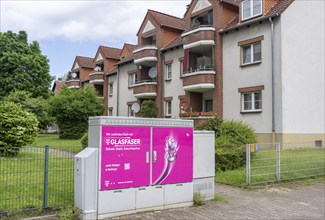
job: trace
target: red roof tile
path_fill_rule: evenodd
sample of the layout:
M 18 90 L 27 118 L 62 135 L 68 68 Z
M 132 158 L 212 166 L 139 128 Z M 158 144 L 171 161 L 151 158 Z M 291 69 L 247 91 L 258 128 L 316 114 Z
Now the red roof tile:
M 115 48 L 104 46 L 100 46 L 99 48 L 102 52 L 105 57 L 105 58 L 120 59 L 120 57 L 121 49 Z
M 185 25 L 186 27 L 185 20 L 181 18 L 180 18 L 170 15 L 166 14 L 156 11 L 152 10 L 148 10 L 148 14 L 149 12 L 157 22 L 159 24 L 162 26 L 164 26 L 173 28 L 181 30 L 185 30 Z
M 183 40 L 180 34 L 179 36 L 172 41 L 163 48 L 161 49 L 164 50 L 170 49 L 174 47 L 183 45 Z
M 94 68 L 95 66 L 94 60 L 93 58 L 78 56 L 76 57 L 76 61 L 77 61 L 80 68 Z

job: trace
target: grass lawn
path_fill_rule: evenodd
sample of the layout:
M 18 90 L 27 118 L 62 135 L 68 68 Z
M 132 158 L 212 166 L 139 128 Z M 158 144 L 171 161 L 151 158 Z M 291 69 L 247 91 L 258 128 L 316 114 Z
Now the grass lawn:
M 0 174 L 1 178 L 0 185 L 0 220 L 1 218 L 1 212 L 7 213 L 8 212 L 17 210 L 32 209 L 39 210 L 43 208 L 44 188 L 44 148 L 27 147 L 20 149 L 20 154 L 15 157 L 0 157 Z M 50 153 L 49 157 L 48 180 L 48 207 L 61 207 L 67 205 L 73 205 L 73 169 L 74 161 L 72 157 L 59 156 L 54 153 Z
M 82 149 L 81 145 L 81 141 L 80 139 L 76 140 L 66 139 L 60 139 L 58 134 L 39 134 L 34 143 L 33 142 L 33 146 L 44 147 L 45 145 L 49 145 L 50 148 L 53 148 L 61 150 L 66 151 L 77 153 L 81 151 Z
M 325 151 L 324 147 L 319 149 L 314 148 L 310 149 L 282 150 L 280 153 L 281 162 L 280 160 L 280 180 L 289 180 L 299 178 L 307 178 L 311 176 L 325 176 Z M 265 149 L 255 154 L 255 155 L 251 160 L 251 184 L 256 185 L 274 182 L 276 181 L 276 151 L 269 149 Z M 241 186 L 246 186 L 246 168 L 244 167 L 239 169 L 225 172 L 216 172 L 216 182 L 226 183 Z

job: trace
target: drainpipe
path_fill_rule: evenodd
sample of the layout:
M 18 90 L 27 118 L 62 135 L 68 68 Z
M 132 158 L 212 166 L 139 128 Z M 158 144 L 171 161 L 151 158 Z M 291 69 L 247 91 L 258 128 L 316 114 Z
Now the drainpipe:
M 161 117 L 163 118 L 165 117 L 164 112 L 164 102 L 165 88 L 164 75 L 165 77 L 164 72 L 164 54 L 161 50 L 160 54 L 161 56 L 161 63 L 162 79 L 162 83 L 161 81 L 162 89 L 161 105 L 162 109 L 161 110 L 162 114 L 161 112 Z
M 275 69 L 274 66 L 274 24 L 272 18 L 273 17 L 269 17 L 269 21 L 271 25 L 271 67 L 272 85 L 272 140 L 274 144 L 275 142 L 275 105 L 275 95 L 274 80 L 275 82 L 274 69 Z
M 116 99 L 117 106 L 116 111 L 116 116 L 119 116 L 119 67 L 117 67 L 117 92 L 116 97 L 117 101 Z

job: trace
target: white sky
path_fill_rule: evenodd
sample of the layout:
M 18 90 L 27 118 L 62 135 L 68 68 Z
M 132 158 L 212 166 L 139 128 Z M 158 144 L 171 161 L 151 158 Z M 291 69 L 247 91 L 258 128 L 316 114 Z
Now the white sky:
M 136 34 L 146 14 L 148 9 L 155 10 L 175 16 L 182 17 L 186 10 L 186 6 L 192 0 L 85 0 L 0 0 L 0 32 L 5 32 L 11 30 L 16 33 L 20 30 L 26 30 L 30 42 L 34 40 L 39 41 L 43 54 L 47 55 L 50 60 L 50 74 L 58 77 L 62 76 L 71 69 L 75 56 L 79 55 L 84 56 L 94 57 L 99 45 L 102 45 L 121 48 L 124 43 L 137 43 Z

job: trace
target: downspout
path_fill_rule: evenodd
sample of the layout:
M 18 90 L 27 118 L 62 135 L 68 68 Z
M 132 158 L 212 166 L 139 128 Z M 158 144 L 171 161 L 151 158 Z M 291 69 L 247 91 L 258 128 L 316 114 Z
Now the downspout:
M 275 90 L 274 85 L 275 83 L 274 68 L 275 70 L 274 65 L 274 24 L 272 18 L 273 17 L 269 17 L 269 21 L 271 25 L 271 67 L 272 85 L 272 121 L 272 141 L 274 144 L 276 140 L 275 137 L 275 101 Z
M 119 67 L 117 67 L 117 94 L 116 98 L 117 100 L 116 101 L 117 105 L 116 112 L 116 116 L 119 116 Z
M 161 56 L 161 62 L 162 78 L 162 83 L 161 81 L 162 88 L 161 103 L 161 108 L 162 106 L 161 113 L 161 117 L 163 118 L 165 117 L 164 112 L 165 114 L 164 109 L 164 100 L 165 92 L 165 88 L 164 75 L 165 77 L 164 70 L 164 54 L 161 50 L 160 54 Z

